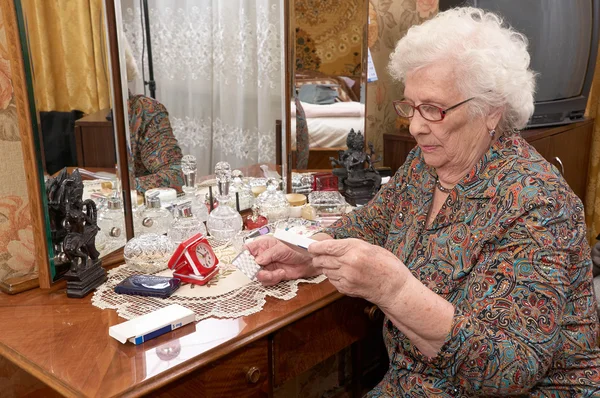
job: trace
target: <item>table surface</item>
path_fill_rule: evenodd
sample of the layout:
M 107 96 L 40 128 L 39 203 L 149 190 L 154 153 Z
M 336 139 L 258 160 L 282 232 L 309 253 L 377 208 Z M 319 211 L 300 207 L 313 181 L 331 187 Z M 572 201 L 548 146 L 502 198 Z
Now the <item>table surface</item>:
M 138 346 L 128 343 L 123 345 L 108 335 L 108 328 L 123 321 L 114 310 L 103 310 L 91 305 L 92 293 L 83 299 L 66 298 L 65 283 L 60 283 L 48 290 L 37 289 L 14 296 L 0 294 L 0 322 L 2 329 L 0 336 L 0 354 L 40 380 L 64 395 L 109 396 L 119 395 L 134 396 L 148 393 L 275 331 L 343 297 L 326 279 L 319 284 L 300 284 L 297 296 L 288 301 L 268 298 L 263 310 L 252 315 L 234 319 L 218 319 L 212 318 L 190 324 Z M 178 358 L 188 358 L 185 362 L 160 360 L 156 354 L 158 347 L 176 342 L 182 347 Z

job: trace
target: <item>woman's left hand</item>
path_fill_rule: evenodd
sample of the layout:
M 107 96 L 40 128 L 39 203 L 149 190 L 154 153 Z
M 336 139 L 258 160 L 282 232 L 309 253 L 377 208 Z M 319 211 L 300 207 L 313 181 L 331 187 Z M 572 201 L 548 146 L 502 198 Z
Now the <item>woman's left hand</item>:
M 358 239 L 340 239 L 338 240 L 326 240 L 310 244 L 308 251 L 313 255 L 313 266 L 323 272 L 338 291 L 349 296 L 356 296 L 364 298 L 373 303 L 379 305 L 383 304 L 386 300 L 399 293 L 411 272 L 406 267 L 394 254 L 383 248 Z

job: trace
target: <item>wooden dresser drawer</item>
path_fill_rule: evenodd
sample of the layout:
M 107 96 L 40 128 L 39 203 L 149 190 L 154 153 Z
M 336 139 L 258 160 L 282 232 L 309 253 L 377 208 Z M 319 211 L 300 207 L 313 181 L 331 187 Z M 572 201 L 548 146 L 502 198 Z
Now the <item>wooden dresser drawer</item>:
M 310 316 L 299 320 L 277 332 L 273 337 L 273 357 L 274 387 L 278 386 L 307 370 L 366 336 L 375 329 L 381 330 L 383 316 L 381 312 L 370 303 L 362 299 L 344 297 L 336 302 L 314 313 Z
M 268 341 L 264 338 L 202 368 L 163 388 L 148 395 L 148 396 L 165 398 L 188 397 L 267 397 L 269 393 Z

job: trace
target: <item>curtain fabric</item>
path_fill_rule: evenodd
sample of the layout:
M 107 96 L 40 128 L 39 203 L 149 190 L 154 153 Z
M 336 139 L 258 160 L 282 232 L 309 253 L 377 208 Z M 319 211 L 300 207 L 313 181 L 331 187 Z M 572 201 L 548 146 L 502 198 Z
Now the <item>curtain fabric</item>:
M 39 111 L 63 111 L 80 110 L 86 113 L 92 113 L 110 106 L 109 78 L 107 65 L 103 7 L 103 0 L 22 0 L 27 26 L 30 53 L 33 67 L 35 99 Z
M 275 121 L 282 118 L 281 84 L 282 80 L 281 13 L 279 0 L 149 0 L 149 14 L 156 98 L 167 108 L 174 133 L 184 154 L 196 155 L 199 175 L 212 174 L 212 169 L 218 161 L 228 161 L 233 169 L 258 163 L 275 163 Z M 142 54 L 144 47 L 144 34 L 141 8 L 139 0 L 125 0 L 122 7 L 124 31 L 139 69 L 148 81 L 148 61 Z M 132 94 L 144 94 L 143 75 L 128 84 Z
M 592 86 L 588 100 L 586 116 L 591 118 L 595 118 L 590 157 L 590 162 L 588 172 L 588 182 L 586 194 L 585 212 L 589 243 L 593 246 L 596 242 L 596 237 L 600 232 L 600 51 L 596 61 L 596 67 Z

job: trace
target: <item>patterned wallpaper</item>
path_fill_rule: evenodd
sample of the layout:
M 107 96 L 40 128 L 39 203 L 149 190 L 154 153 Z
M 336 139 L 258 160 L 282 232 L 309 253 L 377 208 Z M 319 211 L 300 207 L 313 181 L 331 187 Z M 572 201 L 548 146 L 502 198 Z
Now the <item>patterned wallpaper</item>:
M 316 70 L 334 76 L 344 76 L 359 77 L 362 71 L 360 63 L 361 59 L 361 41 L 362 43 L 364 13 L 366 9 L 364 5 L 364 0 L 331 0 L 327 1 L 315 0 L 295 0 L 294 5 L 296 29 L 296 69 Z
M 389 57 L 397 42 L 407 31 L 410 27 L 434 16 L 438 10 L 438 0 L 370 0 L 372 9 L 370 13 L 371 21 L 376 14 L 376 22 L 377 30 L 369 29 L 369 42 L 371 54 L 378 78 L 376 82 L 368 83 L 367 90 L 367 124 L 366 131 L 367 141 L 373 142 L 377 154 L 383 154 L 383 134 L 390 133 L 401 127 L 402 122 L 397 116 L 392 105 L 392 101 L 401 98 L 403 94 L 403 86 L 392 79 L 387 72 Z M 372 32 L 376 37 L 371 36 Z
M 25 171 L 23 153 L 19 131 L 17 101 L 14 93 L 12 69 L 10 59 L 15 56 L 20 57 L 20 53 L 12 53 L 19 48 L 8 40 L 7 21 L 11 16 L 6 14 L 7 7 L 2 7 L 0 11 L 0 151 L 3 157 L 0 167 L 0 280 L 12 277 L 25 275 L 35 271 L 34 240 Z M 18 106 L 24 105 L 21 101 Z

